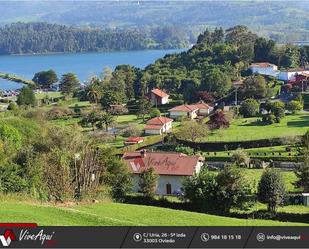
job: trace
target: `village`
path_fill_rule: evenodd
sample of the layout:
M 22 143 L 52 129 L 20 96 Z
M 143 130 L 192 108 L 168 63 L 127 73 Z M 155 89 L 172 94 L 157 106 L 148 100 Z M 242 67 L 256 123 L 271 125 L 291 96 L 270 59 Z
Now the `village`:
M 101 189 L 109 189 L 110 198 L 120 203 L 156 206 L 241 218 L 256 217 L 263 219 L 269 212 L 271 221 L 307 223 L 309 200 L 308 185 L 306 176 L 309 117 L 309 66 L 305 63 L 299 68 L 278 66 L 270 62 L 235 62 L 233 57 L 231 66 L 215 56 L 232 56 L 215 52 L 212 56 L 220 64 L 208 65 L 208 57 L 204 55 L 203 49 L 216 45 L 205 45 L 214 34 L 222 32 L 218 28 L 213 33 L 205 32 L 194 47 L 179 55 L 167 56 L 142 70 L 129 65 L 120 65 L 113 70 L 105 67 L 101 76 L 94 76 L 82 84 L 74 73 L 64 73 L 59 80 L 58 75 L 52 70 L 37 72 L 31 81 L 18 90 L 2 92 L 0 100 L 2 129 L 1 140 L 6 147 L 4 152 L 11 153 L 11 158 L 4 159 L 4 163 L 12 161 L 17 165 L 31 165 L 35 162 L 38 169 L 46 163 L 47 186 L 41 189 L 40 184 L 34 186 L 44 198 L 62 202 L 72 199 L 79 201 L 91 196 L 93 202 L 97 203 Z M 8 192 L 24 189 L 22 171 L 16 171 L 18 181 L 6 187 Z M 198 69 L 194 69 L 186 60 L 192 59 L 192 53 L 210 68 L 206 70 L 200 68 L 201 62 L 194 64 Z M 189 67 L 184 77 L 184 65 L 178 66 L 179 61 Z M 178 79 L 173 70 L 184 78 Z M 169 76 L 167 68 L 172 72 Z M 73 183 L 66 186 L 65 182 Z M 229 76 L 228 71 L 234 72 Z M 175 65 L 182 69 L 175 69 Z

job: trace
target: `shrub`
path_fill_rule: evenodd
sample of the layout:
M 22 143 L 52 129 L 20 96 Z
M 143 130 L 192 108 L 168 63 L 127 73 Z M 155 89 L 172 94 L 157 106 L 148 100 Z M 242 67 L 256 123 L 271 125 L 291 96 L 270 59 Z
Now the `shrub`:
M 302 102 L 295 100 L 290 101 L 287 105 L 287 110 L 294 114 L 295 114 L 303 109 L 303 103 L 300 103 Z
M 246 152 L 242 149 L 238 148 L 240 149 L 235 150 L 232 155 L 231 159 L 237 166 L 248 167 L 250 162 L 250 158 Z
M 64 107 L 55 107 L 53 108 L 49 111 L 47 112 L 47 116 L 49 119 L 53 119 L 66 118 L 72 115 L 73 115 L 73 111 L 71 109 Z
M 129 125 L 126 129 L 122 130 L 122 135 L 125 137 L 137 137 L 141 135 L 142 134 L 142 130 L 137 127 L 139 126 L 135 125 Z
M 244 116 L 245 117 L 254 117 L 258 114 L 259 108 L 259 102 L 254 99 L 247 99 L 241 103 L 240 110 L 240 114 Z
M 269 125 L 274 123 L 276 122 L 276 118 L 275 115 L 271 114 L 264 114 L 262 120 L 264 124 L 269 124 Z
M 15 102 L 10 102 L 7 108 L 7 110 L 13 111 L 18 109 L 18 107 Z
M 160 117 L 161 113 L 159 109 L 157 108 L 152 108 L 150 111 L 150 117 L 152 118 L 156 117 Z

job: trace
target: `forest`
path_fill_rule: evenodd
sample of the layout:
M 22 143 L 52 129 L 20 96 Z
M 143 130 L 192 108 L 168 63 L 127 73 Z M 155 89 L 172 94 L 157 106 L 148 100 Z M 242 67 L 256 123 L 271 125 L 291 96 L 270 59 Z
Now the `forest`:
M 41 53 L 64 52 L 83 52 L 106 51 L 140 50 L 147 49 L 160 49 L 179 48 L 188 46 L 189 42 L 184 32 L 180 29 L 169 27 L 146 29 L 142 31 L 127 28 L 121 29 L 81 28 L 55 24 L 41 23 L 14 23 L 0 28 L 0 54 L 18 54 Z

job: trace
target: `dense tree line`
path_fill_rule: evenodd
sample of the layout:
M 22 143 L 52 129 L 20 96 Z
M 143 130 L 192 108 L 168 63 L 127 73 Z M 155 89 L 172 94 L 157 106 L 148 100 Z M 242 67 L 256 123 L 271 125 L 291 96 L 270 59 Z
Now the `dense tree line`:
M 132 29 L 122 29 L 118 30 L 91 28 L 79 28 L 56 24 L 40 23 L 16 23 L 0 28 L 0 54 L 12 54 L 35 53 L 62 52 L 85 52 L 92 51 L 137 50 L 151 48 L 177 48 L 187 46 L 188 42 L 185 37 L 171 27 L 162 28 L 153 30 L 140 31 Z

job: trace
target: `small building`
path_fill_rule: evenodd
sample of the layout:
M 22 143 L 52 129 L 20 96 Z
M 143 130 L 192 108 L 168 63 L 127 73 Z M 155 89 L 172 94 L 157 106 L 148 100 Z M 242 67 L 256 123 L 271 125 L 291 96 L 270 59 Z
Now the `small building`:
M 278 79 L 284 81 L 288 82 L 289 81 L 294 81 L 296 80 L 296 76 L 300 74 L 309 74 L 309 69 L 303 68 L 290 68 L 292 69 L 288 69 L 281 71 L 278 75 Z
M 152 89 L 150 93 L 150 97 L 152 104 L 156 106 L 159 105 L 163 105 L 169 103 L 169 95 L 160 89 L 156 88 L 154 89 Z
M 160 135 L 168 131 L 172 128 L 172 125 L 173 119 L 165 117 L 156 117 L 147 121 L 146 125 L 144 129 L 145 130 L 145 134 L 154 135 Z
M 142 137 L 130 137 L 126 140 L 125 140 L 124 144 L 126 145 L 137 144 L 144 142 L 144 138 Z
M 206 116 L 210 114 L 213 110 L 214 109 L 213 106 L 211 106 L 207 104 L 203 101 L 202 100 L 197 103 L 193 105 L 198 108 L 198 115 L 202 116 Z
M 278 70 L 278 66 L 274 64 L 272 64 L 268 62 L 260 62 L 258 63 L 254 63 L 250 65 L 250 69 L 252 72 L 252 73 L 276 77 L 277 76 L 279 72 Z
M 186 117 L 191 119 L 195 119 L 198 115 L 198 110 L 199 110 L 197 106 L 195 105 L 189 105 L 185 104 L 183 105 L 177 106 L 168 110 L 171 118 L 175 119 L 183 117 Z
M 303 198 L 304 202 L 305 207 L 306 206 L 309 206 L 309 193 L 302 193 Z
M 169 152 L 148 152 L 145 150 L 134 152 L 125 152 L 123 156 L 123 160 L 125 161 L 133 175 L 133 192 L 139 192 L 139 174 L 144 171 L 150 168 L 153 168 L 156 174 L 159 176 L 155 192 L 160 195 L 178 195 L 182 193 L 181 189 L 184 177 L 192 176 L 199 173 L 204 163 L 204 158 L 199 156 L 189 156 L 185 154 L 181 153 Z

